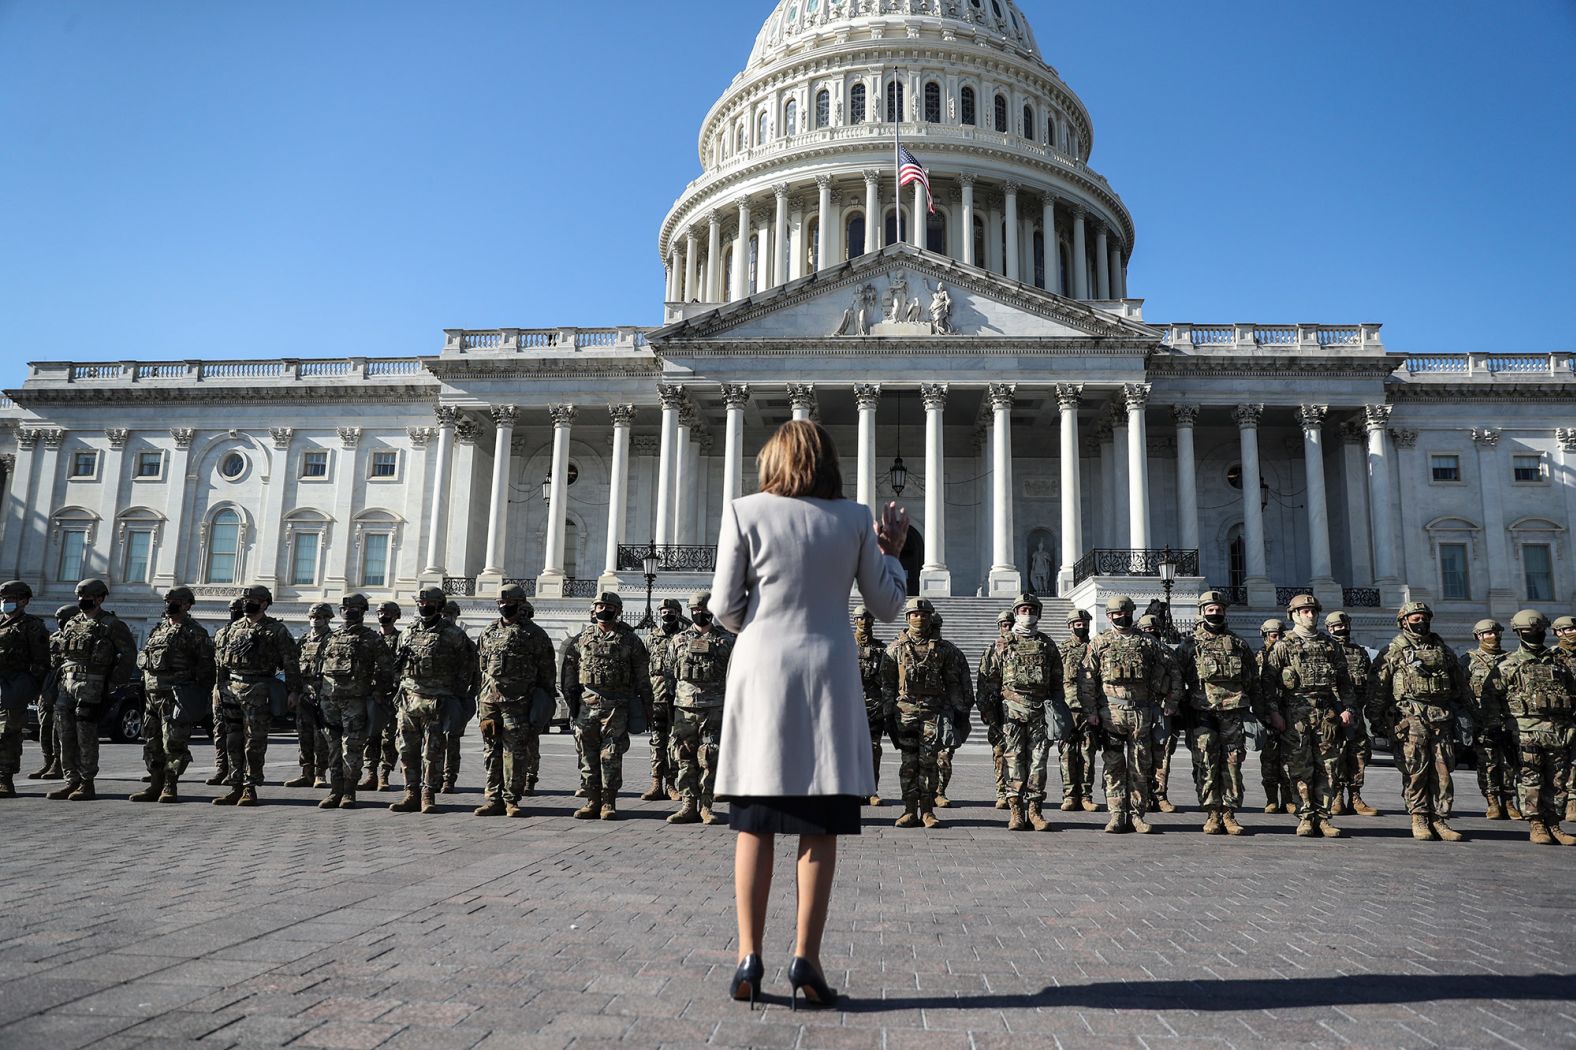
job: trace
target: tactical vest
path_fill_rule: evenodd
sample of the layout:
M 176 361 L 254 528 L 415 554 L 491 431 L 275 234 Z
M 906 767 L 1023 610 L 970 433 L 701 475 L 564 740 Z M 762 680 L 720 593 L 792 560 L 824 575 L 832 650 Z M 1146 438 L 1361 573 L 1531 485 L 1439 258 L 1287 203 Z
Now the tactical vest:
M 28 614 L 24 614 L 0 625 L 0 674 L 12 674 L 32 671 L 32 648 L 29 642 L 30 622 L 38 619 Z
M 366 649 L 379 640 L 368 628 L 347 626 L 331 632 L 320 643 L 318 649 L 319 670 L 324 695 L 331 698 L 365 695 L 373 676 L 374 658 Z
M 1329 698 L 1337 694 L 1338 674 L 1334 659 L 1345 659 L 1332 651 L 1334 643 L 1320 637 L 1304 639 L 1288 634 L 1281 644 L 1287 647 L 1289 656 L 1280 674 L 1283 686 L 1297 696 L 1308 699 Z
M 635 688 L 623 635 L 619 630 L 605 631 L 592 627 L 582 634 L 579 641 L 579 685 L 603 695 L 625 692 Z
M 675 648 L 674 672 L 677 683 L 676 696 L 681 705 L 693 708 L 718 706 L 723 702 L 730 646 L 728 641 L 714 630 L 706 635 L 682 634 L 673 644 Z
M 1433 706 L 1448 706 L 1454 698 L 1450 668 L 1453 656 L 1436 638 L 1430 638 L 1419 644 L 1405 645 L 1394 676 L 1399 694 L 1397 700 L 1410 700 Z
M 873 640 L 862 643 L 856 642 L 861 679 L 867 697 L 880 697 L 880 675 L 884 652 L 884 648 Z
M 325 646 L 333 632 L 325 632 L 321 634 L 309 631 L 299 644 L 299 664 L 303 675 L 310 679 L 314 679 L 322 673 L 320 661 Z
M 1123 634 L 1118 632 L 1110 635 L 1111 640 L 1100 647 L 1098 654 L 1098 666 L 1105 696 L 1120 706 L 1144 703 L 1149 700 L 1151 660 L 1155 658 L 1147 651 L 1142 637 L 1136 634 Z
M 1001 682 L 1004 695 L 1009 699 L 1021 698 L 1033 702 L 1042 702 L 1050 693 L 1050 684 L 1048 670 L 1050 643 L 1041 636 L 1022 637 L 1014 636 L 1006 639 L 1001 656 Z
M 522 695 L 536 684 L 536 664 L 528 650 L 529 635 L 523 627 L 496 625 L 483 633 L 479 647 L 481 670 L 490 683 L 507 685 L 510 693 Z
M 1505 697 L 1511 714 L 1518 717 L 1570 719 L 1576 702 L 1572 695 L 1572 680 L 1568 673 L 1563 673 L 1550 650 L 1533 657 L 1508 662 L 1502 669 L 1506 680 Z
M 1467 655 L 1465 671 L 1467 675 L 1469 687 L 1474 697 L 1481 699 L 1484 685 L 1491 673 L 1509 654 L 1502 652 L 1487 653 L 1480 648 L 1470 651 Z
M 944 653 L 935 640 L 916 642 L 906 636 L 897 644 L 898 694 L 900 698 L 915 700 L 939 699 L 945 695 Z
M 1236 710 L 1245 705 L 1246 699 L 1244 695 L 1247 682 L 1247 664 L 1252 656 L 1234 635 L 1222 631 L 1219 635 L 1208 631 L 1195 634 L 1193 658 L 1194 670 L 1200 685 L 1205 709 L 1216 710 Z
M 243 618 L 231 624 L 223 631 L 223 638 L 219 645 L 219 665 L 229 672 L 237 675 L 263 677 L 272 676 L 279 668 L 269 629 L 270 622 L 266 620 L 254 625 Z
M 109 628 L 110 618 L 106 615 L 96 619 L 83 615 L 77 615 L 61 631 L 59 652 L 62 659 L 61 669 L 63 673 L 87 677 L 106 677 L 114 667 L 117 657 Z
M 195 669 L 193 646 L 183 639 L 185 624 L 163 619 L 153 630 L 137 658 L 137 667 L 147 675 L 159 682 L 188 677 Z

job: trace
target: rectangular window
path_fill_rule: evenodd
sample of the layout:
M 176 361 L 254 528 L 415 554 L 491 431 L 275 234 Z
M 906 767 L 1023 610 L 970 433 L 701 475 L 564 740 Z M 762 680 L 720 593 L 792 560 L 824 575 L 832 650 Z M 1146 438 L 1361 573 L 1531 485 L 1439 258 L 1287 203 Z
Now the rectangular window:
M 207 584 L 234 584 L 237 579 L 240 525 L 236 518 L 216 518 L 210 529 Z
M 152 532 L 148 530 L 133 530 L 126 533 L 126 545 L 123 578 L 126 582 L 145 583 L 149 581 L 149 576 L 152 540 Z
M 372 453 L 369 463 L 369 478 L 396 478 L 398 469 L 398 452 L 393 450 L 379 450 Z
M 1529 601 L 1555 601 L 1553 579 L 1551 549 L 1548 545 L 1541 544 L 1529 545 L 1522 546 L 1522 556 L 1525 578 L 1526 596 Z
M 297 586 L 316 584 L 317 576 L 318 556 L 321 534 L 316 532 L 302 532 L 295 535 L 292 548 L 291 577 L 291 584 Z
M 81 580 L 85 576 L 84 561 L 87 534 L 86 530 L 73 529 L 62 532 L 62 543 L 56 580 L 74 583 Z
M 1441 579 L 1441 589 L 1443 597 L 1450 600 L 1470 600 L 1470 592 L 1466 544 L 1440 544 L 1439 552 Z
M 386 587 L 388 578 L 388 566 L 390 535 L 386 533 L 369 533 L 363 536 L 362 547 L 361 582 L 364 587 Z
M 1431 456 L 1431 473 L 1433 482 L 1461 482 L 1460 460 L 1458 455 L 1450 454 L 1437 454 Z
M 97 451 L 78 451 L 73 453 L 71 463 L 70 478 L 90 478 L 95 474 L 97 462 Z
M 1540 482 L 1544 480 L 1542 456 L 1536 455 L 1519 455 L 1512 456 L 1513 475 L 1515 482 Z
M 325 478 L 328 473 L 328 452 L 324 450 L 307 450 L 302 453 L 300 478 Z
M 162 472 L 163 453 L 159 451 L 139 452 L 135 464 L 134 474 L 135 478 L 158 478 Z

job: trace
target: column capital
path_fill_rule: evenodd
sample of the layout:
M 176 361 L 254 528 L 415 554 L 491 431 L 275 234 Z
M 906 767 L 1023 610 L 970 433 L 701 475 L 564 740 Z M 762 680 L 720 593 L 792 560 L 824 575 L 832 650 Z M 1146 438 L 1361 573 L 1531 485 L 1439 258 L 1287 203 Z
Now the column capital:
M 1474 428 L 1469 431 L 1473 441 L 1480 451 L 1492 449 L 1498 446 L 1501 435 L 1501 430 L 1497 428 Z
M 785 204 L 789 193 L 789 185 L 785 182 L 780 182 L 772 185 L 772 190 L 775 198 L 779 204 Z
M 813 384 L 800 384 L 790 383 L 787 387 L 790 404 L 793 408 L 809 410 L 813 413 L 816 408 L 816 400 Z
M 707 218 L 709 227 L 713 230 L 719 230 L 723 220 L 723 215 L 720 208 L 714 208 L 708 213 Z
M 479 434 L 479 429 L 476 423 L 467 418 L 458 418 L 454 426 L 455 438 L 462 444 L 474 444 Z M 341 428 L 345 429 L 360 429 L 358 428 Z
M 338 436 L 340 437 L 343 449 L 350 450 L 357 448 L 363 433 L 363 428 L 356 426 L 337 427 Z
M 1128 412 L 1141 411 L 1147 406 L 1151 390 L 1151 384 L 1145 383 L 1124 383 L 1123 394 Z
M 112 449 L 123 449 L 129 440 L 130 430 L 126 428 L 105 428 L 104 433 Z
M 1019 190 L 1022 189 L 1022 183 L 1016 180 L 1008 179 L 1002 183 L 1003 192 L 1005 196 L 1015 198 Z
M 46 449 L 57 450 L 61 447 L 67 433 L 65 429 L 56 427 L 42 430 L 42 436 Z
M 1556 429 L 1555 434 L 1562 451 L 1566 453 L 1576 453 L 1576 428 L 1561 427 Z
M 435 419 L 440 428 L 454 428 L 459 418 L 458 409 L 452 406 L 438 405 L 434 407 Z
M 293 437 L 294 429 L 289 427 L 272 427 L 270 431 L 273 447 L 278 450 L 285 450 L 289 445 Z
M 1095 421 L 1094 432 L 1097 441 L 1101 443 L 1108 443 L 1114 440 L 1115 423 L 1108 412 L 1102 412 Z
M 1086 213 L 1084 207 L 1079 203 L 1068 201 L 1066 206 L 1075 223 L 1084 223 Z
M 1347 420 L 1341 424 L 1339 429 L 1341 440 L 1347 444 L 1361 444 L 1364 439 L 1364 426 L 1357 420 Z
M 1175 425 L 1180 428 L 1186 427 L 1190 428 L 1195 426 L 1196 421 L 1199 411 L 1199 406 L 1188 404 L 1178 404 L 1172 406 L 1172 412 Z
M 1241 429 L 1256 428 L 1259 424 L 1264 408 L 1263 404 L 1243 404 L 1237 406 L 1233 411 L 1233 418 Z
M 686 243 L 686 252 L 690 253 L 695 250 L 697 243 L 697 235 L 693 227 L 685 228 L 684 235 Z
M 195 437 L 195 428 L 170 428 L 170 433 L 178 450 L 189 449 Z M 24 429 L 19 434 L 19 444 L 25 448 L 31 448 L 39 433 L 38 430 L 28 430 Z M 27 439 L 29 434 L 32 434 L 31 440 Z
M 612 424 L 616 427 L 628 427 L 632 425 L 636 417 L 636 407 L 632 404 L 609 405 L 609 413 Z
M 685 404 L 685 388 L 678 384 L 658 384 L 658 394 L 661 405 L 664 410 L 678 410 Z
M 1388 433 L 1398 449 L 1410 449 L 1415 446 L 1418 435 L 1418 431 L 1414 429 L 1390 429 Z
M 920 391 L 923 404 L 927 410 L 944 408 L 946 403 L 948 388 L 946 384 L 921 384 Z
M 748 221 L 751 213 L 751 205 L 748 197 L 740 197 L 736 203 L 739 217 L 741 224 Z
M 993 410 L 1011 409 L 1014 405 L 1016 384 L 1010 383 L 994 383 L 989 385 L 987 392 L 987 400 Z
M 436 437 L 437 431 L 435 427 L 407 427 L 407 436 L 413 448 L 424 449 L 432 439 Z
M 1075 411 L 1080 407 L 1083 384 L 1063 383 L 1055 385 L 1055 393 L 1060 411 Z
M 748 404 L 751 396 L 749 384 L 725 384 L 721 387 L 724 403 L 729 408 L 741 408 Z
M 518 412 L 517 406 L 512 404 L 506 405 L 497 405 L 489 407 L 489 413 L 496 427 L 511 427 L 515 425 Z
M 568 428 L 572 426 L 575 420 L 577 413 L 576 407 L 571 404 L 555 404 L 548 407 L 549 414 L 554 428 Z
M 875 409 L 878 405 L 882 391 L 881 384 L 855 384 L 853 388 L 856 400 L 857 407 L 861 409 Z
M 660 448 L 659 438 L 653 435 L 640 435 L 631 437 L 631 453 L 638 456 L 659 456 Z
M 1297 417 L 1304 431 L 1316 431 L 1321 428 L 1328 412 L 1328 406 L 1317 404 L 1302 404 L 1297 411 Z
M 823 173 L 815 175 L 815 182 L 820 191 L 824 192 L 829 191 L 832 181 L 831 175 Z
M 968 171 L 958 173 L 957 177 L 962 185 L 966 187 L 971 187 L 975 185 L 977 180 L 976 173 Z
M 862 174 L 863 178 L 868 187 L 873 187 L 879 185 L 880 177 L 881 172 L 877 169 L 863 169 Z
M 1370 432 L 1384 430 L 1388 423 L 1392 412 L 1392 407 L 1386 403 L 1378 405 L 1364 405 L 1364 428 Z

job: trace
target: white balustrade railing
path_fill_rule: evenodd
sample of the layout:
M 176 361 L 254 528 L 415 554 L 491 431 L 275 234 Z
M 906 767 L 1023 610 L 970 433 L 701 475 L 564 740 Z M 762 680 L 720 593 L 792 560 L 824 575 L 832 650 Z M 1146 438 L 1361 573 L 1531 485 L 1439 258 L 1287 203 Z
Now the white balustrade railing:
M 618 333 L 614 330 L 581 329 L 576 331 L 575 343 L 576 347 L 610 347 L 616 345 Z
M 1319 346 L 1349 345 L 1358 345 L 1362 342 L 1360 329 L 1354 326 L 1321 326 L 1316 331 L 1316 340 Z
M 1409 373 L 1465 373 L 1469 371 L 1469 356 L 1465 354 L 1408 354 L 1406 360 L 1406 368 Z
M 71 381 L 92 380 L 111 380 L 121 378 L 123 370 L 121 363 L 113 364 L 88 364 L 72 365 L 70 373 Z
M 303 378 L 317 377 L 340 376 L 350 374 L 352 370 L 352 363 L 347 360 L 311 360 L 313 361 L 300 361 L 297 374 Z
M 420 360 L 416 358 L 395 358 L 391 359 L 368 359 L 366 363 L 366 373 L 367 377 L 388 376 L 403 376 L 420 374 L 423 370 L 423 366 Z
M 179 379 L 184 378 L 190 373 L 190 365 L 184 362 L 179 363 L 164 363 L 142 364 L 137 366 L 135 376 L 136 380 L 157 379 Z
M 1194 346 L 1209 345 L 1232 345 L 1235 340 L 1235 330 L 1231 327 L 1194 327 L 1191 332 L 1191 341 Z
M 1310 350 L 1355 348 L 1380 351 L 1384 348 L 1379 337 L 1379 325 L 1316 325 L 1310 324 L 1288 325 L 1260 324 L 1176 324 L 1169 325 L 1167 340 L 1172 346 L 1217 347 L 1284 347 Z
M 1261 345 L 1294 345 L 1297 341 L 1297 334 L 1295 326 L 1255 327 L 1254 332 L 1255 341 Z
M 500 347 L 503 342 L 503 334 L 498 331 L 479 331 L 463 333 L 461 345 L 462 349 L 488 349 Z
M 1546 373 L 1551 372 L 1549 355 L 1545 354 L 1532 355 L 1526 354 L 1492 354 L 1484 356 L 1484 370 L 1494 373 L 1504 372 L 1519 373 Z
M 200 379 L 225 378 L 266 378 L 284 376 L 286 367 L 282 361 L 233 361 L 231 362 L 202 362 L 200 366 Z

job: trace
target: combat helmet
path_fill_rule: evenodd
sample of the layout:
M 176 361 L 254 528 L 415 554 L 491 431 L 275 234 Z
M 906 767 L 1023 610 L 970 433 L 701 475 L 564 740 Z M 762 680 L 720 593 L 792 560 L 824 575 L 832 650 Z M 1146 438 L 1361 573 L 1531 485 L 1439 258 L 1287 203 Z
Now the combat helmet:
M 1510 627 L 1514 632 L 1547 630 L 1550 621 L 1539 611 L 1530 609 L 1525 609 L 1520 611 L 1512 618 Z
M 692 593 L 689 598 L 689 609 L 698 609 L 709 613 L 709 603 L 711 596 L 710 590 L 700 590 Z
M 1275 618 L 1264 620 L 1259 630 L 1262 636 L 1272 633 L 1284 634 L 1286 629 L 1283 621 Z
M 1287 611 L 1289 615 L 1305 608 L 1312 608 L 1316 614 L 1322 610 L 1322 605 L 1316 597 L 1309 593 L 1301 593 L 1292 598 L 1287 607 Z
M 860 604 L 854 608 L 851 618 L 857 620 L 862 619 L 873 619 L 873 616 L 864 604 Z
M 170 589 L 164 596 L 164 600 L 167 604 L 177 602 L 189 605 L 195 604 L 195 594 L 189 586 L 181 585 Z
M 1068 614 L 1066 622 L 1069 625 L 1080 622 L 1087 623 L 1092 621 L 1092 615 L 1086 610 L 1075 608 Z
M 33 593 L 29 584 L 21 580 L 11 580 L 0 584 L 0 598 L 25 600 L 32 598 Z
M 262 585 L 251 585 L 243 593 L 243 600 L 249 600 L 263 602 L 272 604 L 273 598 L 270 589 Z
M 379 616 L 390 615 L 397 620 L 402 614 L 402 608 L 395 602 L 391 600 L 380 603 L 378 610 Z
M 1351 620 L 1349 614 L 1343 610 L 1336 610 L 1329 613 L 1325 618 L 1325 624 L 1326 628 L 1338 626 L 1350 626 Z
M 1106 613 L 1111 614 L 1124 612 L 1131 613 L 1137 609 L 1133 599 L 1126 595 L 1114 595 L 1106 601 Z
M 1477 622 L 1473 628 L 1474 637 L 1486 633 L 1503 633 L 1503 625 L 1492 619 L 1485 619 Z
M 418 596 L 418 602 L 425 603 L 437 603 L 441 605 L 446 601 L 446 594 L 441 586 L 435 585 L 429 585 L 420 589 Z
M 1152 613 L 1147 613 L 1139 617 L 1136 625 L 1139 630 L 1146 632 L 1152 631 L 1159 632 L 1161 625 L 1161 619 Z
M 1218 590 L 1206 590 L 1198 595 L 1197 608 L 1201 610 L 1206 606 L 1212 604 L 1217 604 L 1225 608 L 1229 608 L 1230 603 L 1225 593 Z
M 664 610 L 671 610 L 681 615 L 684 611 L 683 606 L 679 599 L 671 597 L 661 599 L 658 605 L 659 613 Z M 599 598 L 599 602 L 605 599 Z
M 105 581 L 99 578 L 89 578 L 81 581 L 76 585 L 75 592 L 78 598 L 99 598 L 106 597 L 109 592 L 108 586 Z
M 74 605 L 63 605 L 56 609 L 54 618 L 60 622 L 68 621 L 79 613 L 78 607 Z
M 1565 615 L 1557 618 L 1551 623 L 1551 629 L 1556 632 L 1576 628 L 1576 618 L 1569 615 Z
M 528 601 L 528 595 L 525 588 L 516 582 L 505 586 L 499 591 L 498 601 L 506 602 L 522 603 Z
M 1037 617 L 1043 613 L 1043 603 L 1038 596 L 1030 592 L 1019 593 L 1013 604 L 1013 611 L 1020 607 L 1028 605 Z
M 592 604 L 602 604 L 621 613 L 623 609 L 623 604 L 622 599 L 618 593 L 609 591 L 605 591 L 599 593 Z
M 1403 624 L 1408 616 L 1419 613 L 1423 614 L 1431 620 L 1433 616 L 1433 612 L 1427 603 L 1419 601 L 1403 603 L 1396 615 L 1396 621 L 1398 625 Z
M 1012 624 L 1015 619 L 1014 608 L 1005 609 L 999 612 L 996 621 L 998 627 Z
M 928 599 L 921 597 L 910 597 L 904 604 L 904 616 L 919 612 L 934 615 L 935 611 L 933 603 Z
M 357 592 L 343 596 L 340 603 L 341 609 L 358 609 L 364 613 L 370 609 L 369 599 L 363 594 Z
M 333 608 L 328 603 L 322 602 L 312 603 L 307 614 L 309 619 L 325 618 L 332 619 L 333 615 Z

